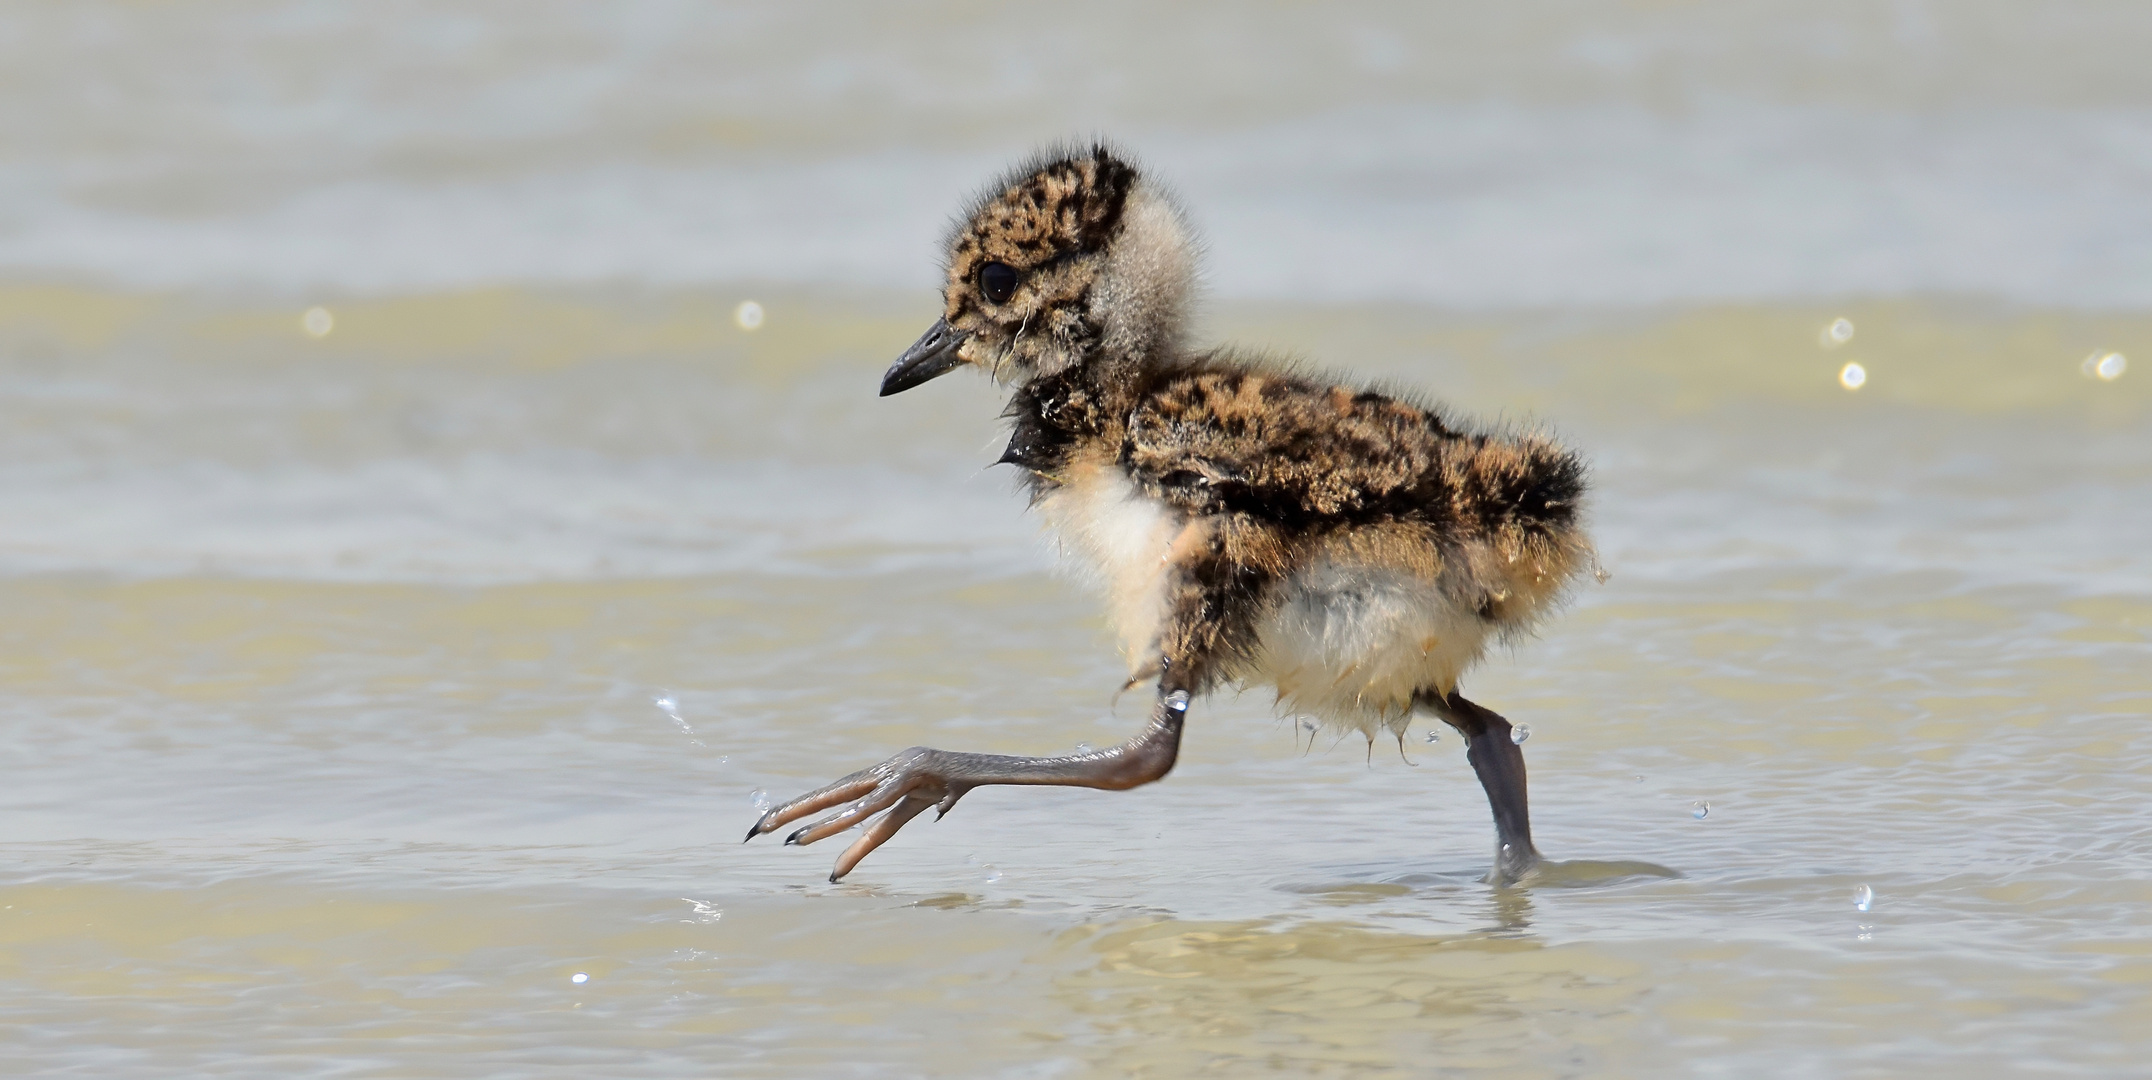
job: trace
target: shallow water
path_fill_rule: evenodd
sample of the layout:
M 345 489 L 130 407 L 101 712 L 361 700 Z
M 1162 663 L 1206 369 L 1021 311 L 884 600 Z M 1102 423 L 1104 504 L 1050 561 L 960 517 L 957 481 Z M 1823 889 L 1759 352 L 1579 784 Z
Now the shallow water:
M 990 388 L 953 379 L 887 402 L 872 396 L 882 356 L 905 341 L 907 298 L 763 295 L 770 321 L 751 335 L 718 320 L 732 294 L 476 293 L 343 307 L 328 339 L 301 335 L 295 313 L 197 297 L 16 293 L 0 420 L 6 871 L 0 882 L 0 1007 L 17 1061 L 102 1075 L 295 1072 L 676 1075 L 1453 1071 L 1940 1074 L 2034 1064 L 2098 1074 L 2141 1060 L 2152 1018 L 2149 640 L 2152 636 L 2152 455 L 2145 379 L 2083 376 L 2078 351 L 2092 341 L 2152 354 L 2152 319 L 1910 304 L 1576 316 L 1216 304 L 1210 331 L 1330 358 L 1441 394 L 1461 411 L 1549 418 L 1596 462 L 1596 527 L 1611 574 L 1544 633 L 1469 680 L 1480 698 L 1530 726 L 1537 832 L 1551 856 L 1582 861 L 1525 890 L 1490 890 L 1487 811 L 1456 740 L 1313 744 L 1254 695 L 1199 703 L 1176 774 L 1134 793 L 983 789 L 940 824 L 918 823 L 839 886 L 823 883 L 835 846 L 739 845 L 758 789 L 785 796 L 914 743 L 1032 753 L 1114 741 L 1140 724 L 1090 598 L 1063 578 L 1000 472 Z M 1861 327 L 1853 346 L 1824 349 L 1816 332 L 1841 313 Z M 1834 381 L 1854 345 L 1874 374 L 1857 394 Z
M 2152 291 L 2143 185 L 2152 108 L 2138 4 L 1906 4 L 1267 9 L 966 6 L 439 6 L 14 4 L 0 16 L 0 713 L 0 1060 L 21 1074 L 467 1076 L 1865 1075 L 2118 1074 L 2152 1053 Z M 881 368 L 932 319 L 934 237 L 965 191 L 1039 140 L 1099 129 L 1121 136 L 1178 186 L 1210 245 L 1202 332 L 1404 388 L 1491 423 L 1549 425 L 1593 462 L 1595 532 L 1611 578 L 1466 680 L 1475 698 L 1528 725 L 1537 839 L 1560 864 L 1518 890 L 1486 886 L 1493 830 L 1458 740 L 1314 741 L 1258 693 L 1199 701 L 1174 775 L 1132 793 L 983 789 L 828 885 L 836 845 L 739 844 L 760 795 L 783 798 L 913 744 L 1033 754 L 1117 741 L 1142 723 L 1091 597 L 1061 575 L 1004 470 L 993 389 L 962 377 L 878 401 Z M 2084 362 L 2113 351 L 2138 365 L 2102 380 Z

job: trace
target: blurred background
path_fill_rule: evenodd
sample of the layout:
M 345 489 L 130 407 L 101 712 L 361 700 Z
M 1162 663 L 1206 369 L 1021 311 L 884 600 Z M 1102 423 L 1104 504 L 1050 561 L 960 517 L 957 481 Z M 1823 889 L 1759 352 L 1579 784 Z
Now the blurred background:
M 2141 1062 L 2152 1025 L 2152 810 L 2152 654 L 2152 8 L 2126 2 L 1332 4 L 1328 5 L 85 3 L 0 8 L 0 776 L 0 1027 L 32 1073 L 799 1075 L 1590 1074 L 1649 1068 L 1701 1075 L 2093 1073 Z M 982 792 L 828 887 L 828 850 L 736 845 L 755 809 L 916 743 L 1030 754 L 1114 741 L 1138 725 L 1089 596 L 1061 576 L 1001 470 L 995 390 L 953 379 L 888 402 L 873 397 L 880 370 L 938 314 L 939 238 L 968 196 L 1041 144 L 1108 137 L 1179 194 L 1208 248 L 1200 333 L 1416 390 L 1487 421 L 1549 425 L 1594 462 L 1596 532 L 1612 579 L 1475 679 L 1476 697 L 1529 724 L 1541 846 L 1608 865 L 1555 889 L 1488 890 L 1486 809 L 1453 740 L 1333 747 L 1251 697 L 1201 706 L 1180 771 L 1140 793 Z

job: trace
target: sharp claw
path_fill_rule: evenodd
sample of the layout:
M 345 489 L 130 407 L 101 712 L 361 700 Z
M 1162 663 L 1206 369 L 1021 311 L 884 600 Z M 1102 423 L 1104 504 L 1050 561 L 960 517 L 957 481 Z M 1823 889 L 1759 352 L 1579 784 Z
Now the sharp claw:
M 808 831 L 808 827 L 803 827 L 788 835 L 783 842 L 784 846 L 794 846 L 799 844 L 801 835 Z
M 747 840 L 772 831 L 784 824 L 835 805 L 846 800 L 872 791 L 875 783 L 865 779 L 868 770 L 862 770 L 817 790 L 770 808 L 758 818 L 748 833 Z
M 965 788 L 953 788 L 935 804 L 937 822 L 949 812 L 969 789 Z

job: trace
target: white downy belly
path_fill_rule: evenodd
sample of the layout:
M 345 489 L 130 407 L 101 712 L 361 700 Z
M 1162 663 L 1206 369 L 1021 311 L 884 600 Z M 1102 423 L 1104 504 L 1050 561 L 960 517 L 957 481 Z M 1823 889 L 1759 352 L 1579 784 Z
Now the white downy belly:
M 1458 605 L 1433 581 L 1406 571 L 1323 561 L 1303 569 L 1284 582 L 1274 610 L 1261 624 L 1255 666 L 1243 674 L 1247 686 L 1274 685 L 1284 706 L 1339 728 L 1369 732 L 1402 724 L 1411 711 L 1413 696 L 1422 689 L 1453 690 L 1462 674 L 1482 656 L 1492 628 L 1475 613 Z M 1181 514 L 1142 493 L 1117 467 L 1105 465 L 1078 472 L 1040 503 L 1040 511 L 1059 533 L 1063 555 L 1104 589 L 1118 642 L 1134 672 L 1154 660 L 1163 612 L 1168 554 L 1187 523 Z
M 1133 671 L 1141 668 L 1153 658 L 1164 609 L 1163 594 L 1168 553 L 1183 524 L 1179 514 L 1141 492 L 1116 466 L 1099 466 L 1075 476 L 1040 503 L 1041 514 L 1058 530 L 1061 550 L 1077 570 L 1092 578 L 1105 591 L 1117 640 Z
M 1432 581 L 1398 570 L 1321 563 L 1305 569 L 1285 583 L 1280 603 L 1261 629 L 1258 670 L 1250 680 L 1274 684 L 1284 707 L 1316 717 L 1337 728 L 1373 733 L 1378 728 L 1398 729 L 1410 713 L 1415 692 L 1431 687 L 1449 693 L 1465 671 L 1482 656 L 1491 628 L 1474 613 L 1457 605 Z

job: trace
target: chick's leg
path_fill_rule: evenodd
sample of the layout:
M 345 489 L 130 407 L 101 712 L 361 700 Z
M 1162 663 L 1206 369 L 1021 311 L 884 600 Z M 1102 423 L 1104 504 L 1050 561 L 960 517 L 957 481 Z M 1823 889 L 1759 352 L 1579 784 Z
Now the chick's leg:
M 887 810 L 840 855 L 829 879 L 836 882 L 919 813 L 932 806 L 944 814 L 972 788 L 989 785 L 1066 786 L 1123 791 L 1164 777 L 1176 761 L 1189 695 L 1164 681 L 1144 732 L 1119 745 L 1097 751 L 1048 757 L 1026 757 L 959 752 L 912 746 L 885 761 L 769 809 L 749 830 L 746 839 L 774 831 L 796 820 L 841 805 L 837 812 L 801 827 L 786 837 L 786 844 L 807 844 L 839 833 Z
M 1468 756 L 1489 801 L 1497 831 L 1496 863 L 1488 879 L 1498 885 L 1513 884 L 1542 861 L 1531 838 L 1526 773 L 1522 750 L 1512 737 L 1512 726 L 1505 718 L 1454 693 L 1444 697 L 1430 690 L 1419 695 L 1419 703 L 1465 736 Z
M 1189 523 L 1169 549 L 1165 584 L 1166 614 L 1156 645 L 1157 698 L 1144 731 L 1126 742 L 1103 750 L 1050 757 L 1018 757 L 912 747 L 887 760 L 770 809 L 749 830 L 747 840 L 774 831 L 798 819 L 837 807 L 836 811 L 787 835 L 786 843 L 806 844 L 831 836 L 882 814 L 838 859 L 830 879 L 838 880 L 928 806 L 945 813 L 972 788 L 989 785 L 1069 786 L 1121 791 L 1163 778 L 1175 764 L 1189 698 L 1217 681 L 1216 658 L 1244 647 L 1263 576 L 1233 560 L 1219 530 L 1200 520 Z

